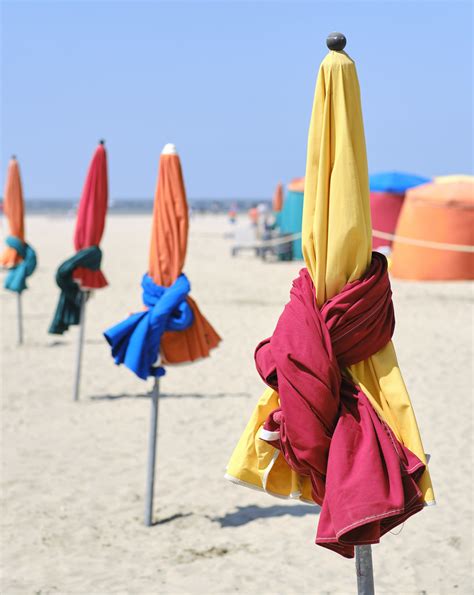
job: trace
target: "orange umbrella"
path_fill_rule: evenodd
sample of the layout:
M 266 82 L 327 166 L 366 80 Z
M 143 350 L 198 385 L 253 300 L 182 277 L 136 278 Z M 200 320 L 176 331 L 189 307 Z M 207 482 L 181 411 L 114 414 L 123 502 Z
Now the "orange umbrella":
M 283 186 L 281 182 L 279 182 L 275 190 L 272 203 L 272 207 L 274 212 L 279 212 L 282 210 L 283 204 Z
M 189 296 L 190 284 L 183 271 L 187 248 L 188 230 L 188 209 L 180 161 L 174 145 L 167 144 L 163 150 L 160 160 L 153 215 L 148 274 L 144 275 L 142 280 L 144 311 L 131 315 L 125 320 L 105 331 L 104 335 L 112 348 L 112 355 L 117 365 L 123 364 L 145 381 L 150 376 L 154 376 L 154 386 L 151 398 L 151 414 L 147 482 L 145 501 L 145 524 L 151 527 L 152 521 L 159 393 L 159 378 L 166 372 L 160 364 L 168 364 L 188 362 L 208 356 L 211 349 L 218 345 L 220 337 L 202 314 L 194 301 Z
M 4 195 L 4 212 L 8 219 L 10 233 L 5 241 L 7 246 L 0 257 L 0 265 L 7 267 L 9 271 L 4 281 L 4 288 L 17 294 L 18 343 L 23 344 L 23 323 L 21 294 L 27 288 L 26 279 L 34 272 L 37 263 L 36 254 L 33 248 L 25 242 L 24 217 L 24 201 L 19 166 L 14 155 L 9 163 Z
M 8 166 L 4 195 L 4 212 L 9 222 L 10 235 L 16 237 L 24 243 L 25 239 L 24 220 L 24 201 L 19 166 L 16 159 L 13 155 Z M 7 246 L 0 257 L 0 264 L 9 268 L 17 265 L 23 259 L 14 248 Z
M 168 144 L 164 148 L 160 158 L 158 177 L 155 195 L 149 261 L 149 274 L 157 285 L 168 287 L 174 283 L 182 272 L 186 256 L 189 224 L 186 195 L 180 160 L 174 145 Z M 217 346 L 221 339 L 212 326 L 201 313 L 196 303 L 191 297 L 186 297 L 194 315 L 194 322 L 188 329 L 181 331 L 170 331 L 164 333 L 161 344 L 161 351 L 163 363 L 173 364 L 193 361 L 208 356 L 211 350 Z

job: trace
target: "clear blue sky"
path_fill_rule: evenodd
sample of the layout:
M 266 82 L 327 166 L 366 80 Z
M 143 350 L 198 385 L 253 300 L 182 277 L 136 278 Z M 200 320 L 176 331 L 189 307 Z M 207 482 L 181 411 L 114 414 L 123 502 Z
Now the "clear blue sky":
M 111 197 L 148 197 L 153 194 L 160 150 L 166 142 L 174 142 L 180 151 L 189 197 L 270 197 L 276 182 L 304 174 L 308 124 L 318 66 L 326 53 L 325 38 L 330 31 L 341 30 L 348 37 L 347 51 L 356 62 L 361 85 L 370 171 L 398 169 L 426 175 L 470 172 L 472 168 L 472 4 L 468 2 L 374 2 L 224 1 L 81 1 L 2 1 L 2 184 L 9 154 L 18 154 L 27 198 L 71 198 L 79 196 L 87 166 L 98 138 L 105 137 L 109 153 Z

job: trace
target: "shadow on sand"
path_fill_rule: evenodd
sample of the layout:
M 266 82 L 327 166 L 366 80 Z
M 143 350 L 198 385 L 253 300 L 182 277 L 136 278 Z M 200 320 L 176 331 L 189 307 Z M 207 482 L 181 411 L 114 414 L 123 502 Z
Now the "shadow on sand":
M 157 526 L 172 522 L 176 520 L 181 518 L 185 518 L 193 515 L 193 513 L 189 512 L 187 513 L 177 513 L 165 518 L 157 520 L 152 523 L 152 526 Z
M 284 516 L 303 517 L 301 516 L 319 514 L 321 507 L 305 504 L 292 505 L 276 505 L 264 508 L 256 505 L 242 506 L 237 506 L 238 510 L 234 512 L 225 514 L 223 517 L 208 517 L 211 521 L 219 523 L 222 528 L 227 527 L 236 527 L 244 525 L 261 518 L 272 518 Z
M 160 394 L 160 399 L 187 399 L 185 398 L 194 399 L 208 399 L 233 398 L 249 398 L 249 393 L 242 392 L 228 393 L 223 392 L 211 394 L 207 393 L 168 393 L 164 392 Z M 151 393 L 134 394 L 128 393 L 124 393 L 113 395 L 109 394 L 105 395 L 93 395 L 89 397 L 92 400 L 111 400 L 111 401 L 123 399 L 145 399 L 150 397 Z

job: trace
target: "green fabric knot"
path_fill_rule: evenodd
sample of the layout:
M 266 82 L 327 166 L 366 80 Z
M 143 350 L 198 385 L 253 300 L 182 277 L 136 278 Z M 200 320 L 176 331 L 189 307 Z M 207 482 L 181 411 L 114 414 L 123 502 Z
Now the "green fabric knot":
M 6 243 L 9 247 L 14 249 L 23 260 L 18 264 L 10 268 L 4 282 L 5 289 L 18 293 L 22 293 L 27 287 L 26 282 L 26 278 L 30 276 L 34 271 L 37 265 L 37 260 L 36 253 L 31 246 L 17 237 L 13 236 L 8 236 L 6 239 Z
M 61 264 L 56 273 L 56 282 L 61 291 L 54 316 L 48 332 L 51 334 L 62 334 L 68 330 L 69 326 L 79 324 L 81 304 L 82 304 L 83 294 L 80 287 L 73 278 L 74 271 L 78 268 L 86 268 L 92 270 L 99 270 L 102 257 L 102 252 L 98 246 L 93 246 L 79 251 L 73 256 Z

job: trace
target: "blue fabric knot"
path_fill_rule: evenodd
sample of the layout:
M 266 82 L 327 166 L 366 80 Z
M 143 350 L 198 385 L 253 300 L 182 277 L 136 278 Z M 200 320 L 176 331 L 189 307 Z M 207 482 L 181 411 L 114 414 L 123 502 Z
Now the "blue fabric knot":
M 104 336 L 112 348 L 112 355 L 117 365 L 123 364 L 142 379 L 146 379 L 150 376 L 162 376 L 165 372 L 163 368 L 152 366 L 158 358 L 162 336 L 165 331 L 183 331 L 192 325 L 194 318 L 193 312 L 186 299 L 190 291 L 190 283 L 185 275 L 181 274 L 172 286 L 166 287 L 156 285 L 151 277 L 145 273 L 142 279 L 141 285 L 143 289 L 143 304 L 149 308 L 142 312 L 133 314 L 123 321 L 105 331 Z
M 10 247 L 14 249 L 23 260 L 17 265 L 10 268 L 4 282 L 5 289 L 18 293 L 22 293 L 27 287 L 25 279 L 33 273 L 37 265 L 37 259 L 35 251 L 31 246 L 14 236 L 8 236 L 6 239 L 6 244 Z

